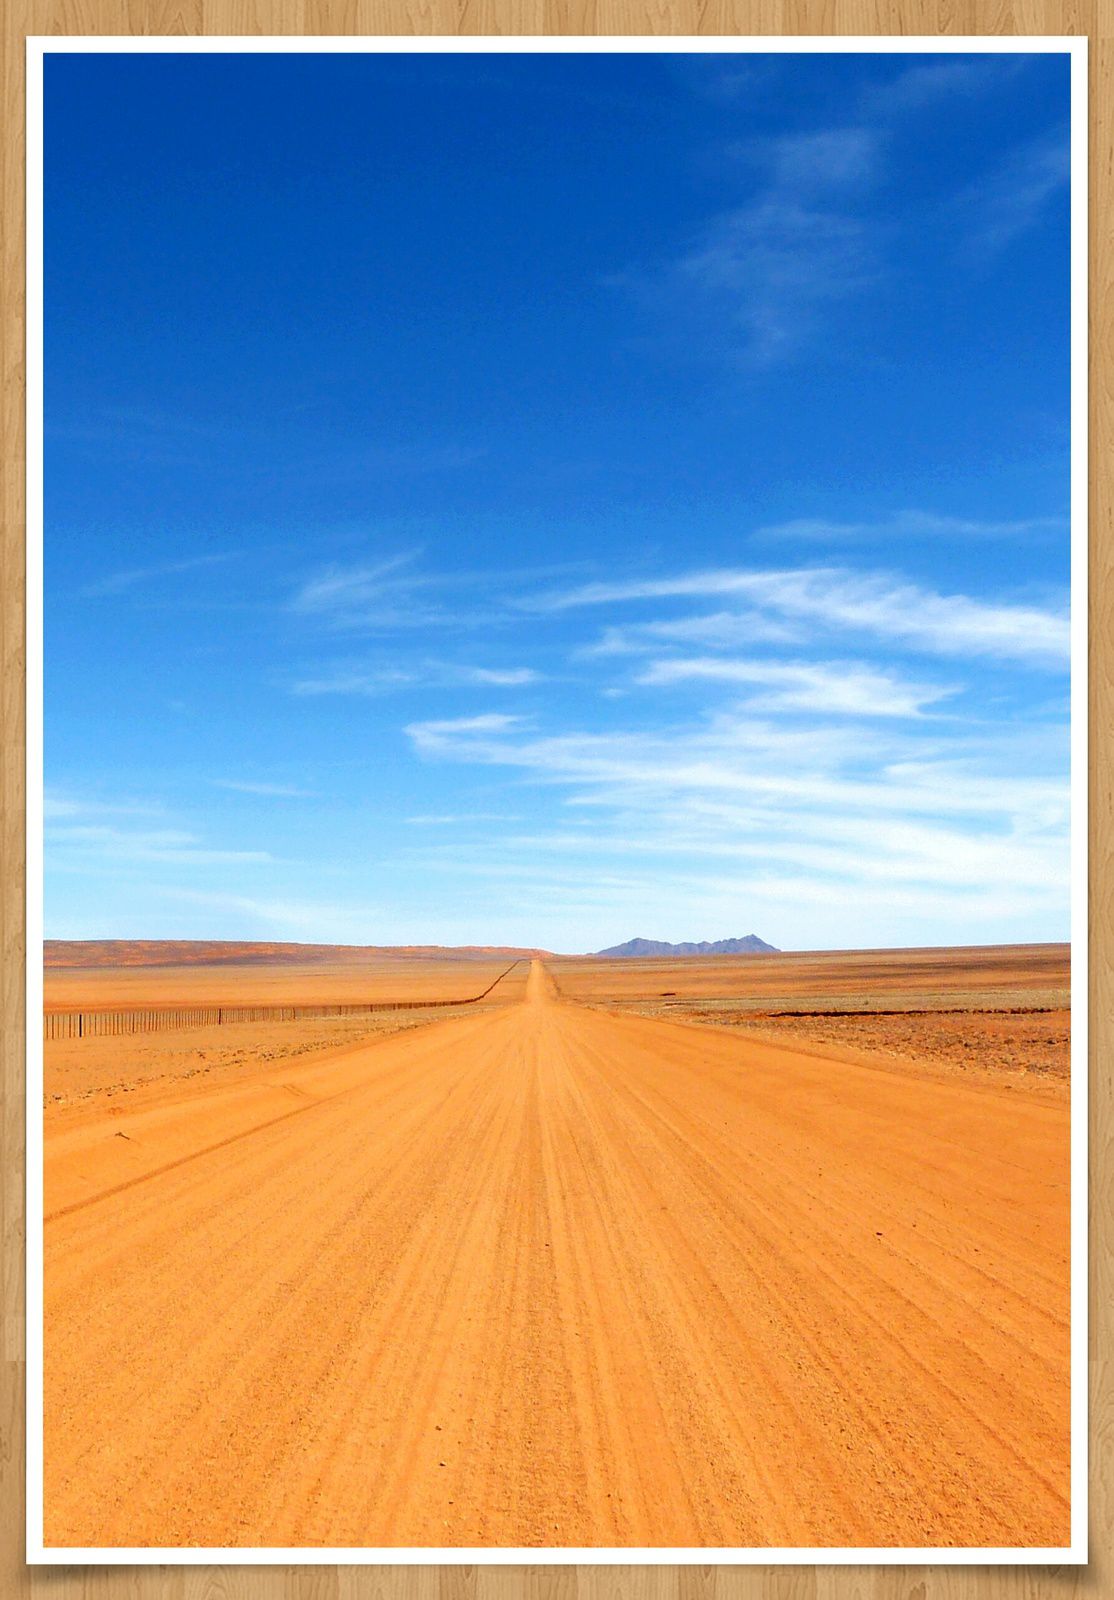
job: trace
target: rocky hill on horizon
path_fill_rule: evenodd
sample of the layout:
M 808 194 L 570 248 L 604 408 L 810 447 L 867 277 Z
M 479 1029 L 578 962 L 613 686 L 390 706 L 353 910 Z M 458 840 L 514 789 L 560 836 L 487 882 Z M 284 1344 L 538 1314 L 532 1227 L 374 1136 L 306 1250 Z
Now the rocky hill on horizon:
M 729 938 L 713 941 L 671 943 L 643 938 L 634 938 L 622 944 L 595 952 L 600 957 L 626 957 L 724 955 L 780 953 L 777 948 L 753 934 L 737 938 Z

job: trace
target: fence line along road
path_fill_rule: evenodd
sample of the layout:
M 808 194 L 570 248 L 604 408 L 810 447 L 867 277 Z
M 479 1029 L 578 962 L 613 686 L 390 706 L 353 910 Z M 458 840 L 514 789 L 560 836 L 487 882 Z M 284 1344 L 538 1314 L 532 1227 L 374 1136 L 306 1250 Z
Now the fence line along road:
M 109 1036 L 242 1022 L 285 1021 L 368 1014 L 394 1010 L 425 1009 L 474 1004 L 484 999 L 525 958 L 517 958 L 479 994 L 455 999 L 406 1000 L 302 1005 L 227 1005 L 184 1007 L 102 1009 L 44 1012 L 44 1041 Z

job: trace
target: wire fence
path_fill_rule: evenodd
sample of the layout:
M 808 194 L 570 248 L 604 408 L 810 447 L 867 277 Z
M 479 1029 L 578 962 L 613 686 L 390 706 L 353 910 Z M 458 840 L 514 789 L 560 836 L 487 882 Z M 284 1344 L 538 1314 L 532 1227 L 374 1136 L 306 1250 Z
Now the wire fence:
M 102 1009 L 44 1012 L 44 1042 L 121 1035 L 244 1022 L 292 1021 L 475 1004 L 485 998 L 520 964 L 520 957 L 503 970 L 483 991 L 475 995 L 449 999 L 424 999 L 302 1005 L 218 1005 L 183 1007 Z

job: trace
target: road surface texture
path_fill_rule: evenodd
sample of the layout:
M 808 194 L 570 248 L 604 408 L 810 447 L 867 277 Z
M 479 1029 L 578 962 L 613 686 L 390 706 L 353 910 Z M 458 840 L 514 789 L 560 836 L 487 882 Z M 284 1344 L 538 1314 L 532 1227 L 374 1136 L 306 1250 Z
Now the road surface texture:
M 537 961 L 519 1002 L 277 1067 L 220 1089 L 178 1082 L 162 1097 L 85 1113 L 47 1138 L 46 1309 L 46 1543 L 55 1546 L 558 1546 L 1059 1545 L 1068 1542 L 1067 1106 L 980 1084 L 844 1062 L 696 1027 L 561 1003 Z

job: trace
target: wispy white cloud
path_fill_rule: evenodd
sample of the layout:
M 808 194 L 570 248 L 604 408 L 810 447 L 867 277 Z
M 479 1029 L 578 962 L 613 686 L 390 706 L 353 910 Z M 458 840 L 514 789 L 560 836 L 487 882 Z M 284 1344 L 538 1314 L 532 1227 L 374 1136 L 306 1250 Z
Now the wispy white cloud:
M 673 272 L 682 292 L 700 297 L 703 314 L 718 326 L 722 348 L 735 353 L 756 366 L 766 366 L 796 354 L 820 326 L 822 312 L 865 288 L 878 274 L 864 225 L 852 215 L 820 208 L 776 191 L 749 206 L 718 218 L 702 240 L 677 262 Z
M 563 788 L 568 821 L 475 844 L 437 857 L 446 870 L 509 877 L 551 903 L 549 863 L 561 863 L 552 892 L 582 899 L 585 915 L 596 914 L 588 887 L 604 871 L 613 879 L 612 918 L 625 906 L 640 917 L 648 904 L 664 919 L 704 917 L 703 927 L 735 932 L 758 919 L 769 936 L 782 915 L 816 929 L 816 942 L 841 942 L 839 917 L 848 942 L 881 942 L 870 927 L 910 927 L 929 917 L 974 930 L 992 926 L 994 917 L 1062 917 L 1066 903 L 1069 793 L 1062 765 L 1062 727 L 980 730 L 963 738 L 941 737 L 924 722 L 901 723 L 895 731 L 863 723 L 849 740 L 844 726 L 824 712 L 800 726 L 725 711 L 671 727 L 541 735 L 513 718 L 484 717 L 410 726 L 408 733 L 424 758 L 507 767 L 526 782 Z M 588 829 L 573 826 L 582 807 L 594 818 Z M 625 875 L 614 869 L 623 862 L 646 867 Z
M 466 664 L 425 661 L 405 667 L 379 666 L 338 666 L 317 676 L 296 680 L 291 687 L 291 692 L 300 696 L 345 695 L 378 696 L 397 690 L 417 687 L 521 687 L 541 681 L 541 675 L 530 667 L 488 667 Z
M 701 98 L 718 104 L 730 105 L 773 83 L 780 73 L 781 64 L 774 57 L 728 53 L 695 53 L 664 57 L 675 77 Z
M 576 655 L 580 659 L 650 652 L 672 644 L 718 650 L 752 646 L 759 643 L 795 643 L 805 637 L 801 626 L 748 609 L 700 614 L 606 627 L 597 640 L 578 649 Z
M 755 532 L 755 537 L 792 541 L 834 542 L 900 538 L 948 540 L 1024 538 L 1034 534 L 1066 531 L 1068 524 L 1066 517 L 1043 516 L 1015 519 L 979 519 L 956 517 L 912 509 L 895 512 L 892 516 L 876 520 L 844 521 L 822 518 L 799 518 L 760 527 Z
M 698 681 L 764 687 L 770 692 L 749 699 L 749 709 L 767 712 L 787 711 L 870 717 L 916 717 L 924 715 L 925 708 L 956 692 L 948 687 L 911 683 L 895 675 L 852 662 L 813 662 L 702 658 L 669 658 L 651 662 L 635 679 L 641 685 L 673 685 Z
M 126 798 L 105 798 L 98 796 L 80 795 L 47 788 L 43 798 L 43 819 L 48 822 L 61 819 L 132 816 L 157 816 L 163 813 L 164 807 L 151 801 Z
M 318 792 L 301 787 L 264 781 L 231 779 L 211 779 L 211 783 L 216 787 L 239 793 L 262 797 L 289 798 L 316 798 Z
M 856 189 L 873 180 L 877 173 L 880 159 L 880 142 L 876 130 L 863 126 L 830 128 L 780 137 L 753 146 L 755 154 L 768 165 L 770 186 L 781 191 L 790 191 L 797 197 L 843 189 Z
M 1012 754 L 1001 772 L 993 769 L 994 740 L 985 741 L 966 752 L 954 742 L 926 742 L 926 735 L 869 735 L 863 728 L 850 743 L 840 725 L 794 727 L 722 711 L 707 718 L 695 729 L 680 725 L 649 733 L 621 730 L 537 735 L 515 717 L 487 714 L 470 718 L 411 723 L 405 731 L 421 753 L 464 762 L 515 767 L 541 780 L 573 785 L 582 796 L 592 790 L 603 805 L 629 804 L 636 791 L 660 801 L 667 795 L 748 796 L 765 804 L 839 809 L 843 814 L 883 811 L 911 816 L 1018 814 L 1041 821 L 1066 816 L 1067 784 L 1061 777 L 1024 776 Z
M 108 597 L 169 577 L 176 577 L 188 572 L 224 564 L 237 558 L 238 551 L 211 554 L 138 568 L 121 570 L 110 574 L 85 586 L 82 590 L 83 595 L 89 598 Z
M 80 809 L 77 803 L 63 797 L 48 794 L 44 798 L 43 805 L 44 819 L 48 820 L 74 816 L 79 814 Z
M 812 888 L 830 892 L 832 877 L 870 887 L 875 894 L 883 884 L 900 887 L 912 884 L 980 895 L 1001 880 L 1021 891 L 1062 894 L 1066 864 L 1066 847 L 1063 838 L 1051 837 L 1027 841 L 1023 850 L 1011 835 L 972 834 L 948 825 L 912 827 L 900 821 L 873 818 L 854 829 L 841 817 L 830 827 L 819 817 L 806 833 L 793 827 L 791 819 L 764 818 L 762 837 L 743 825 L 717 831 L 701 827 L 697 812 L 677 807 L 656 820 L 657 826 L 648 830 L 629 816 L 622 827 L 587 835 L 564 832 L 513 836 L 503 844 L 532 852 L 537 857 L 603 856 L 623 858 L 655 857 L 733 863 L 736 869 L 757 863 L 763 870 L 790 868 L 809 875 Z
M 592 583 L 535 598 L 526 604 L 553 611 L 658 599 L 740 599 L 752 607 L 833 632 L 848 631 L 901 644 L 906 648 L 934 654 L 1005 659 L 1036 665 L 1065 666 L 1069 658 L 1070 630 L 1067 612 L 1033 606 L 982 601 L 963 594 L 943 595 L 889 575 L 833 567 L 773 570 L 711 569 L 666 577 Z
M 539 582 L 545 575 L 569 570 L 567 565 L 538 566 L 522 572 L 504 568 L 495 573 L 487 570 L 428 571 L 418 565 L 422 552 L 417 548 L 376 561 L 345 565 L 333 564 L 304 580 L 290 597 L 289 608 L 335 632 L 408 633 L 424 629 L 431 633 L 465 632 L 501 619 L 500 593 L 514 582 L 526 579 Z
M 44 839 L 48 865 L 70 872 L 99 871 L 158 862 L 189 867 L 271 864 L 275 858 L 266 850 L 217 847 L 188 828 L 175 825 L 162 805 L 125 799 L 83 796 L 49 791 L 44 798 Z
M 54 862 L 65 861 L 68 852 L 78 852 L 87 863 L 122 862 L 159 862 L 186 865 L 229 865 L 273 862 L 273 856 L 267 851 L 212 848 L 189 832 L 177 829 L 131 830 L 105 824 L 60 824 L 48 829 L 47 840 Z
M 461 737 L 503 735 L 523 725 L 524 719 L 516 715 L 497 713 L 482 713 L 465 717 L 414 722 L 406 726 L 405 732 L 419 749 L 426 751 L 452 750 Z
M 653 268 L 644 264 L 612 278 L 669 326 L 659 336 L 664 343 L 684 341 L 686 350 L 760 369 L 796 359 L 807 349 L 833 348 L 850 306 L 868 291 L 877 291 L 897 276 L 891 246 L 903 225 L 897 217 L 885 224 L 872 200 L 886 171 L 887 148 L 904 118 L 951 101 L 984 95 L 1025 69 L 1025 56 L 914 61 L 886 81 L 871 83 L 847 103 L 845 122 L 731 147 L 736 166 L 759 175 L 749 198 L 709 219 L 672 258 Z M 1050 198 L 1067 180 L 1067 138 L 1056 133 L 1031 144 L 947 202 L 933 202 L 931 227 L 956 233 L 966 254 L 988 258 L 1040 219 Z M 923 206 L 912 226 L 926 225 Z
M 539 674 L 529 667 L 506 668 L 462 667 L 456 670 L 458 681 L 475 686 L 497 686 L 512 687 L 530 684 L 538 681 Z
M 349 567 L 333 566 L 302 584 L 290 603 L 295 611 L 327 616 L 345 616 L 379 606 L 387 599 L 412 591 L 423 584 L 423 578 L 411 570 L 402 580 L 394 575 L 412 566 L 420 552 L 410 550 L 375 563 Z
M 176 885 L 161 885 L 156 892 L 168 902 L 184 902 L 212 911 L 241 915 L 272 935 L 316 941 L 369 943 L 390 941 L 384 936 L 385 914 L 381 907 L 336 901 L 307 901 L 299 899 L 198 890 Z
M 316 676 L 296 680 L 291 686 L 291 693 L 301 697 L 312 697 L 330 695 L 347 695 L 376 696 L 413 685 L 418 679 L 414 673 L 405 669 L 379 668 L 351 670 L 338 669 Z
M 699 337 L 705 350 L 761 368 L 796 356 L 825 322 L 833 309 L 878 281 L 881 270 L 875 230 L 862 213 L 859 199 L 880 166 L 880 137 L 867 127 L 835 127 L 777 139 L 756 141 L 737 153 L 762 173 L 758 187 L 749 202 L 719 213 L 674 259 L 655 270 L 630 270 L 612 280 L 663 317 L 690 342 Z
M 906 67 L 889 80 L 873 84 L 864 91 L 860 101 L 861 110 L 869 116 L 886 117 L 918 112 L 938 105 L 942 101 L 979 95 L 1013 77 L 1026 63 L 1026 56 L 986 56 L 974 58 L 950 59 L 943 57 Z
M 960 193 L 951 208 L 949 220 L 957 235 L 958 247 L 968 259 L 988 261 L 1044 220 L 1051 201 L 1066 193 L 1070 180 L 1070 145 L 1066 128 L 1026 143 L 998 167 L 986 173 Z
M 500 812 L 473 812 L 461 813 L 408 816 L 404 819 L 407 825 L 436 827 L 493 823 L 510 824 L 520 820 L 519 815 Z

